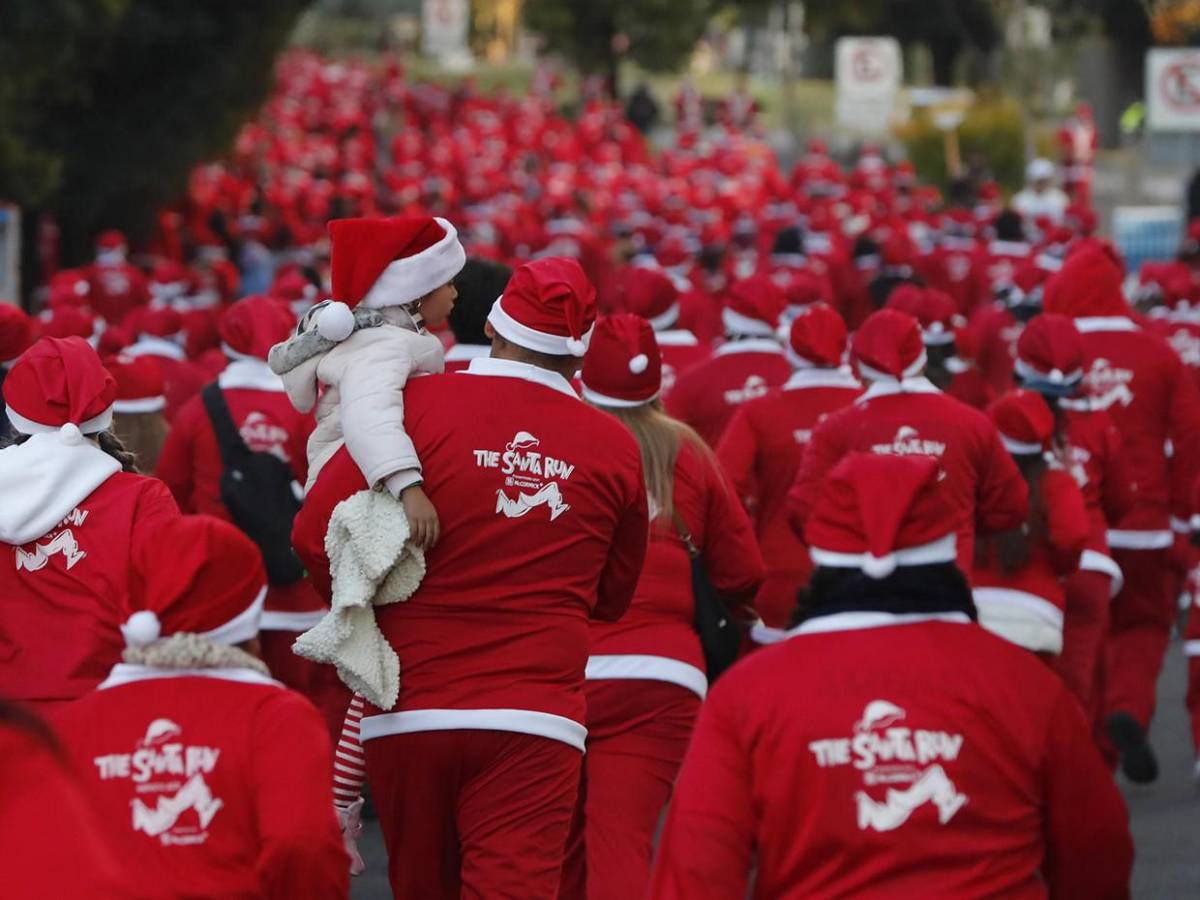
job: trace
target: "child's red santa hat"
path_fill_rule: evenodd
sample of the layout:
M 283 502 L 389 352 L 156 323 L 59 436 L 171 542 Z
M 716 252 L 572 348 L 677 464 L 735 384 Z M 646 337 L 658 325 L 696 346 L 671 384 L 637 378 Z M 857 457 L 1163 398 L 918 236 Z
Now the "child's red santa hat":
M 1052 412 L 1041 394 L 1031 390 L 1013 389 L 994 402 L 988 411 L 1006 449 L 1013 455 L 1038 455 L 1050 447 L 1055 432 L 1055 420 Z
M 1084 375 L 1085 350 L 1082 338 L 1072 318 L 1060 314 L 1045 313 L 1032 318 L 1022 332 L 1017 343 L 1017 358 L 1015 362 L 1015 372 L 1027 384 L 1039 383 L 1058 388 L 1068 388 L 1079 383 Z
M 920 374 L 926 365 L 926 354 L 920 325 L 914 317 L 898 310 L 885 308 L 870 315 L 855 334 L 852 346 L 852 353 L 861 376 L 872 381 L 900 381 Z
M 335 220 L 329 223 L 332 303 L 322 310 L 316 324 L 320 335 L 332 341 L 344 340 L 353 331 L 354 321 L 350 311 L 359 306 L 375 309 L 407 304 L 424 296 L 451 281 L 465 265 L 466 256 L 453 225 L 444 218 L 426 216 L 388 218 L 356 218 Z
M 103 366 L 95 350 L 81 337 L 56 338 L 47 337 L 40 340 L 20 357 L 8 372 L 3 384 L 3 393 L 9 420 L 18 433 L 30 435 L 59 432 L 66 443 L 80 443 L 82 435 L 99 433 L 107 429 L 112 422 L 113 404 L 117 391 L 115 381 Z
M 937 290 L 906 283 L 896 287 L 887 298 L 886 307 L 906 313 L 917 319 L 921 328 L 923 343 L 927 346 L 943 346 L 955 342 L 955 330 L 959 325 L 955 302 L 949 295 Z
M 597 406 L 623 408 L 640 406 L 655 399 L 661 390 L 662 372 L 661 356 L 653 329 L 648 321 L 636 315 L 625 313 L 598 319 L 582 369 L 582 394 L 585 399 Z
M 523 348 L 548 355 L 584 357 L 596 320 L 595 291 L 576 259 L 561 257 L 544 257 L 524 264 L 515 270 L 502 295 L 493 305 L 487 320 L 501 337 Z
M 33 339 L 33 327 L 29 316 L 17 306 L 7 303 L 0 302 L 0 366 L 8 366 L 30 347 Z
M 222 645 L 235 645 L 257 637 L 268 583 L 260 552 L 254 542 L 232 524 L 208 515 L 181 516 L 159 527 L 159 541 L 146 543 L 133 559 L 134 569 L 140 573 L 140 589 L 132 599 L 134 607 L 120 628 L 128 647 L 139 647 L 176 633 L 196 634 Z M 170 553 L 163 553 L 162 547 L 172 548 Z
M 789 344 L 786 350 L 789 359 L 796 368 L 825 367 L 829 368 L 836 367 L 841 363 L 847 340 L 847 331 L 844 319 L 831 307 L 821 301 L 805 307 L 792 323 L 789 336 Z
M 780 318 L 786 307 L 786 297 L 781 288 L 766 274 L 757 274 L 735 282 L 730 291 L 726 305 L 722 312 L 722 320 L 727 333 L 748 336 L 774 337 Z
M 113 406 L 114 414 L 152 413 L 165 409 L 164 379 L 160 364 L 150 356 L 135 357 L 126 355 L 116 355 L 103 360 L 104 367 L 116 382 L 116 394 Z
M 898 567 L 954 562 L 956 558 L 956 536 L 952 510 L 939 484 L 939 463 L 934 457 L 853 453 L 843 458 L 824 481 L 804 533 L 811 557 L 816 566 L 858 569 L 871 578 L 886 578 Z
M 678 290 L 670 277 L 659 269 L 646 266 L 629 267 L 620 277 L 624 288 L 623 297 L 625 311 L 646 319 L 656 331 L 667 330 L 677 322 L 679 314 Z
M 295 326 L 295 317 L 284 301 L 265 295 L 255 295 L 238 300 L 222 314 L 218 324 L 222 352 L 231 359 L 254 359 L 267 360 L 271 347 L 289 338 Z

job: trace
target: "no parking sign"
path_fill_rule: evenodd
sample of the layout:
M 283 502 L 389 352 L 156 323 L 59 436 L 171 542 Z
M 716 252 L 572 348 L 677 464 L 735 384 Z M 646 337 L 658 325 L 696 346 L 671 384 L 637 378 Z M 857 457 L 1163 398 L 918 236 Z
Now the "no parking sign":
M 1200 131 L 1200 51 L 1192 49 L 1155 49 L 1148 52 L 1146 68 L 1147 128 L 1156 131 Z
M 887 131 L 893 117 L 898 93 L 902 79 L 902 61 L 900 47 L 896 39 L 885 37 L 839 38 L 835 50 L 835 71 L 837 92 L 836 107 L 838 123 L 842 126 L 869 133 L 882 133 Z

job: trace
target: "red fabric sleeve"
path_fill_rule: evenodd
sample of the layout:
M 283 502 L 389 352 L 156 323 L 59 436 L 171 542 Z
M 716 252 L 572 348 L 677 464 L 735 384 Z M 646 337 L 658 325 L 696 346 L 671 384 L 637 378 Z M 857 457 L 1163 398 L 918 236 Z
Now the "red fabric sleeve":
M 1041 480 L 1041 487 L 1047 518 L 1049 543 L 1052 549 L 1054 569 L 1061 576 L 1066 576 L 1078 569 L 1080 555 L 1085 548 L 1090 535 L 1090 521 L 1082 493 L 1074 479 L 1070 474 L 1062 470 L 1046 469 Z
M 796 479 L 789 491 L 785 507 L 789 523 L 796 534 L 803 539 L 804 526 L 815 502 L 817 489 L 827 474 L 843 455 L 843 449 L 836 426 L 839 417 L 835 414 L 824 419 L 814 430 L 808 446 L 804 453 Z
M 290 691 L 281 691 L 258 709 L 253 728 L 250 778 L 258 829 L 256 873 L 264 898 L 322 897 L 341 898 L 348 897 L 349 865 L 334 810 L 334 800 L 329 779 L 332 763 L 327 730 L 317 711 L 303 697 Z
M 643 567 L 649 539 L 649 512 L 640 454 L 635 453 L 628 492 L 627 503 L 621 514 L 609 548 L 607 560 L 599 580 L 596 604 L 592 612 L 592 618 L 603 621 L 616 621 L 625 613 L 631 602 Z
M 719 467 L 702 458 L 707 472 L 707 510 L 701 550 L 706 571 L 716 589 L 746 607 L 752 607 L 753 599 L 765 576 L 765 566 L 752 524 L 727 478 Z
M 718 682 L 703 706 L 672 797 L 647 896 L 656 900 L 689 900 L 700 897 L 746 898 L 753 851 L 755 802 L 751 780 L 752 760 L 739 726 L 737 697 L 725 688 L 730 682 Z
M 1002 442 L 994 427 L 988 423 L 979 471 L 979 478 L 976 488 L 976 508 L 975 517 L 977 531 L 982 534 L 997 533 L 1019 527 L 1026 520 L 1028 509 L 1028 486 Z
M 721 438 L 716 449 L 717 456 L 725 473 L 731 481 L 737 496 L 744 501 L 753 497 L 755 464 L 758 442 L 752 419 L 748 413 L 747 407 L 743 406 L 739 408 L 730 421 Z
M 1133 852 L 1126 808 L 1114 781 L 1094 745 L 1079 702 L 1062 687 L 1049 723 L 1043 771 L 1044 823 L 1046 849 L 1043 871 L 1051 898 L 1093 898 L 1097 900 L 1116 900 L 1129 897 Z
M 194 512 L 195 436 L 198 425 L 197 412 L 203 410 L 201 402 L 197 397 L 180 410 L 170 428 L 162 448 L 156 468 L 155 475 L 167 486 L 182 511 L 189 513 Z

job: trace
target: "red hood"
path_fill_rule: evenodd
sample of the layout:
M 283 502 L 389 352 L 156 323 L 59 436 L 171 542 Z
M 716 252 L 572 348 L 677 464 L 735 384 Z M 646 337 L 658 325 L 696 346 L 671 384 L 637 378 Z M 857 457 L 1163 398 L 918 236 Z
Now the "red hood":
M 1062 268 L 1044 284 L 1044 312 L 1061 314 L 1074 318 L 1108 316 L 1126 316 L 1132 313 L 1122 293 L 1122 270 L 1109 253 L 1098 246 L 1090 246 L 1069 255 Z

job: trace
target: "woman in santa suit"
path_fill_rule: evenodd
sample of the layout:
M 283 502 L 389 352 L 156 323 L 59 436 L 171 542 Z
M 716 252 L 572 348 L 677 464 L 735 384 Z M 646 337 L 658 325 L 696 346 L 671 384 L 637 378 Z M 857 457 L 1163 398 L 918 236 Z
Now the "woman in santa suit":
M 320 716 L 307 700 L 270 678 L 264 663 L 254 655 L 267 580 L 258 547 L 233 525 L 209 516 L 178 517 L 162 528 L 162 540 L 172 554 L 144 544 L 133 555 L 143 578 L 124 609 L 121 630 L 127 648 L 98 689 L 60 712 L 58 729 L 88 784 L 106 830 L 123 858 L 136 861 L 139 882 L 151 897 L 345 898 L 348 890 L 347 860 L 338 830 L 328 776 L 333 761 Z
M 163 483 L 137 474 L 131 458 L 108 430 L 117 386 L 85 340 L 74 338 L 43 338 L 20 357 L 8 372 L 3 388 L 8 417 L 17 433 L 16 443 L 0 451 L 0 540 L 10 550 L 0 555 L 0 697 L 37 706 L 43 715 L 53 715 L 53 708 L 82 695 L 99 683 L 121 654 L 120 611 L 137 579 L 130 563 L 136 549 L 147 544 L 164 553 L 172 549 L 161 542 L 160 527 L 180 514 Z
M 851 453 L 822 482 L 804 535 L 817 568 L 811 584 L 810 614 L 787 639 L 740 662 L 715 687 L 703 708 L 676 786 L 648 895 L 653 898 L 746 897 L 753 870 L 755 898 L 901 897 L 1128 898 L 1133 851 L 1123 799 L 1089 737 L 1089 726 L 1078 703 L 1054 672 L 1030 653 L 978 627 L 967 581 L 955 565 L 956 522 L 935 457 Z
M 581 888 L 585 859 L 587 899 L 641 897 L 649 877 L 654 831 L 670 791 L 708 684 L 700 642 L 693 627 L 694 603 L 684 531 L 701 554 L 711 582 L 730 600 L 750 603 L 763 578 L 764 568 L 751 525 L 710 450 L 691 429 L 665 416 L 657 399 L 661 386 L 661 361 L 651 324 L 635 315 L 623 314 L 598 321 L 583 368 L 583 399 L 623 421 L 640 443 L 653 529 L 646 561 L 629 611 L 617 623 L 592 623 L 592 648 L 587 667 L 588 740 L 580 808 L 586 821 L 585 831 L 573 830 L 562 896 L 585 896 Z

